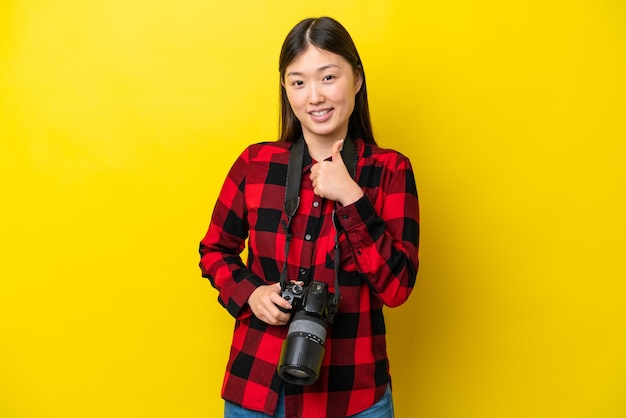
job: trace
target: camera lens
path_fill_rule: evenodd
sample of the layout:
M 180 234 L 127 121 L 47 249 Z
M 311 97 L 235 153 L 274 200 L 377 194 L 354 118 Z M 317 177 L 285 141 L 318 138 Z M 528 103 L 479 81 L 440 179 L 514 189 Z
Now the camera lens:
M 300 311 L 295 314 L 292 322 L 289 328 L 287 339 L 283 342 L 278 370 L 279 375 L 285 380 L 291 383 L 301 385 L 308 385 L 314 383 L 318 378 L 325 352 L 324 345 L 327 333 L 326 329 L 327 323 L 323 318 L 308 314 L 304 311 Z
M 308 377 L 309 375 L 310 374 L 305 371 L 297 369 L 288 369 L 284 371 L 294 377 L 298 379 L 304 379 Z

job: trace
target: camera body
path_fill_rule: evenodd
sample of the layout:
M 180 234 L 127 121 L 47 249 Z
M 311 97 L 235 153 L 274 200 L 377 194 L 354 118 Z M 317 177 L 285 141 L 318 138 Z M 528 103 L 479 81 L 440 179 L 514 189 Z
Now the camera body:
M 292 309 L 288 310 L 281 307 L 284 312 L 293 313 L 303 310 L 309 314 L 319 316 L 325 318 L 329 323 L 333 322 L 338 306 L 334 301 L 334 295 L 328 291 L 328 287 L 327 283 L 312 281 L 309 286 L 303 286 L 295 282 L 290 282 L 285 285 L 285 288 L 280 295 L 292 305 Z
M 305 290 L 306 288 L 297 283 L 293 282 L 290 282 L 285 285 L 285 289 L 282 291 L 281 296 L 292 305 L 292 309 L 287 309 L 279 307 L 283 312 L 293 312 L 297 311 L 302 304 L 305 296 Z
M 278 369 L 279 375 L 285 380 L 293 384 L 304 385 L 312 384 L 317 380 L 325 352 L 324 345 L 326 338 L 328 325 L 333 322 L 338 306 L 333 294 L 328 291 L 328 284 L 314 281 L 305 287 L 293 282 L 287 284 L 280 295 L 292 304 L 293 317 L 289 327 L 287 338 L 283 343 Z

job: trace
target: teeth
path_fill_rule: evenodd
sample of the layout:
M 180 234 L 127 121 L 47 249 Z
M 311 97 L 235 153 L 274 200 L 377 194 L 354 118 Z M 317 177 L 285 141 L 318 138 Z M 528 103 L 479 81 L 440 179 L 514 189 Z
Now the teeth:
M 321 111 L 317 111 L 311 112 L 312 115 L 317 116 L 322 116 L 328 113 L 331 110 L 325 110 Z

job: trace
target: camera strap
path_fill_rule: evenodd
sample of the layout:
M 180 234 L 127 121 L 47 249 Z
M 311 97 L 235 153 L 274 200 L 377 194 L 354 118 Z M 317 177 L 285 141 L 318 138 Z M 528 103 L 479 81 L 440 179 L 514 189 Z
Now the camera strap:
M 287 277 L 288 258 L 290 243 L 292 236 L 290 226 L 292 220 L 300 204 L 300 189 L 302 178 L 302 169 L 304 154 L 305 142 L 302 134 L 299 139 L 295 141 L 291 148 L 287 172 L 286 188 L 284 205 L 284 209 L 287 215 L 287 222 L 282 221 L 283 227 L 286 234 L 285 251 L 285 260 L 282 272 L 280 278 L 281 290 L 285 289 Z M 342 158 L 351 177 L 355 178 L 357 158 L 357 150 L 355 142 L 349 136 L 345 138 L 341 152 Z M 334 301 L 336 306 L 340 300 L 339 277 L 340 249 L 339 244 L 340 229 L 335 221 L 335 213 L 334 210 L 332 214 L 333 220 L 333 224 L 336 230 L 335 241 L 334 267 L 335 277 Z

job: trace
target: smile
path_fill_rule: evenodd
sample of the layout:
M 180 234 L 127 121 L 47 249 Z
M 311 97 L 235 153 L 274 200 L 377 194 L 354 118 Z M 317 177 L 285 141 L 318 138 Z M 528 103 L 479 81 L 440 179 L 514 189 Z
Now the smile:
M 311 120 L 315 123 L 325 123 L 332 119 L 334 114 L 334 108 L 328 108 L 330 109 L 318 110 L 310 112 L 309 113 Z
M 325 109 L 327 110 L 316 111 L 310 112 L 310 114 L 316 117 L 320 117 L 325 115 L 331 111 L 331 109 Z

